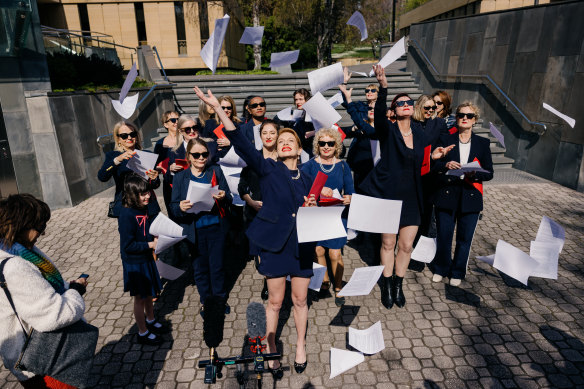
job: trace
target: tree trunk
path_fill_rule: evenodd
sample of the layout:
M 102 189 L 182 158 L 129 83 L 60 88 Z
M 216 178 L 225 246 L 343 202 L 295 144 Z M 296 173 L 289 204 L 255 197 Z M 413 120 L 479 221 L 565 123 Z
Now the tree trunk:
M 261 45 L 253 45 L 254 61 L 254 70 L 261 70 Z M 252 12 L 253 24 L 254 28 L 260 26 L 259 13 L 260 0 L 255 0 L 252 7 Z
M 324 6 L 320 8 L 320 14 L 318 18 L 316 26 L 317 44 L 317 53 L 318 67 L 320 68 L 332 62 L 332 43 L 339 12 L 340 11 L 335 9 L 336 1 L 334 0 L 324 0 Z

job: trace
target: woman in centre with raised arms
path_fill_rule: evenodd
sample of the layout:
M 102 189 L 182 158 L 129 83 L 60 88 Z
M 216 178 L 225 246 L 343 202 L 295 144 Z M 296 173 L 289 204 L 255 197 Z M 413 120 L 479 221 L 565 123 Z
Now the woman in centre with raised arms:
M 277 328 L 279 313 L 284 298 L 286 283 L 286 276 L 290 276 L 297 338 L 294 366 L 297 373 L 303 373 L 307 364 L 305 341 L 308 313 L 307 294 L 310 278 L 313 274 L 312 263 L 315 247 L 315 243 L 305 243 L 299 244 L 296 231 L 296 216 L 300 206 L 316 206 L 314 195 L 307 199 L 313 180 L 305 173 L 298 169 L 298 158 L 302 150 L 300 140 L 293 130 L 285 128 L 280 131 L 277 141 L 278 160 L 263 157 L 242 131 L 238 129 L 220 107 L 219 101 L 209 91 L 207 96 L 196 86 L 194 90 L 198 97 L 213 108 L 224 125 L 225 133 L 240 156 L 259 176 L 263 205 L 246 232 L 250 241 L 259 248 L 260 264 L 257 270 L 267 278 L 269 298 L 266 314 L 268 353 L 276 352 L 275 336 Z M 269 361 L 269 365 L 275 378 L 280 379 L 283 374 L 279 361 Z

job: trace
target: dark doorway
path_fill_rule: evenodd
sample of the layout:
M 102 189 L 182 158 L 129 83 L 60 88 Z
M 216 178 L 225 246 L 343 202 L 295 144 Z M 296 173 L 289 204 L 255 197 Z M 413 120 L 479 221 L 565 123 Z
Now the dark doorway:
M 8 197 L 9 195 L 18 193 L 15 174 L 11 156 L 7 137 L 7 133 L 4 121 L 2 110 L 0 104 L 0 199 Z

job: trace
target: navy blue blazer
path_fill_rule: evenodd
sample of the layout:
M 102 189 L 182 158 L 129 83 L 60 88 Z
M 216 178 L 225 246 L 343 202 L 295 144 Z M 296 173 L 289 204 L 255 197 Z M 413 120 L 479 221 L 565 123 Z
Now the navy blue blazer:
M 424 122 L 415 121 L 420 124 L 426 135 L 427 140 L 428 144 L 432 145 L 432 150 L 437 146 L 439 141 L 441 137 L 446 136 L 450 134 L 447 128 L 444 120 L 440 118 L 436 118 L 432 119 L 428 119 Z
M 445 157 L 435 162 L 432 169 L 436 174 L 436 181 L 439 187 L 433 197 L 433 202 L 436 207 L 467 213 L 483 211 L 483 197 L 480 191 L 473 186 L 472 183 L 480 183 L 493 179 L 493 169 L 492 158 L 490 148 L 490 141 L 473 133 L 471 136 L 471 144 L 468 162 L 470 163 L 476 158 L 479 162 L 482 168 L 490 172 L 488 173 L 477 173 L 472 177 L 464 180 L 454 176 L 448 176 L 445 174 L 448 170 L 445 164 L 450 161 L 460 162 L 459 141 L 458 132 L 441 138 L 438 146 L 448 146 L 454 144 L 456 145 Z
M 380 88 L 375 107 L 374 124 L 374 134 L 379 138 L 381 155 L 379 162 L 364 180 L 360 187 L 363 192 L 374 197 L 386 199 L 396 199 L 399 187 L 403 178 L 403 165 L 405 161 L 406 146 L 397 123 L 391 123 L 386 116 L 386 110 L 387 88 Z M 426 136 L 419 123 L 412 120 L 411 125 L 415 159 L 415 173 L 414 177 L 419 205 L 423 205 L 423 195 L 421 169 L 424 156 L 424 149 L 428 144 Z
M 187 195 L 189 185 L 191 178 L 191 172 L 188 168 L 175 175 L 174 179 L 169 213 L 172 215 L 173 220 L 183 228 L 183 234 L 187 235 L 187 239 L 194 244 L 196 242 L 195 225 L 196 221 L 206 212 L 197 214 L 183 212 L 180 208 L 180 201 L 185 200 Z M 210 183 L 213 172 L 215 172 L 219 189 L 225 191 L 225 197 L 221 202 L 227 206 L 232 202 L 232 198 L 227 181 L 220 167 L 216 165 L 211 165 L 206 167 L 205 171 L 209 176 Z M 212 214 L 219 214 L 216 204 L 211 211 Z
M 254 135 L 254 131 L 253 130 L 256 124 L 255 123 L 251 117 L 247 122 L 239 126 L 239 130 L 251 143 L 255 145 Z M 224 131 L 227 136 L 228 131 Z M 229 135 L 228 138 L 230 139 Z
M 375 130 L 370 124 L 366 122 L 369 107 L 363 102 L 352 102 L 347 104 L 343 104 L 346 108 L 352 120 L 357 128 L 346 133 L 348 138 L 353 138 L 347 154 L 347 162 L 353 170 L 361 166 L 369 171 L 373 169 L 373 159 L 371 149 L 370 139 L 375 139 Z
M 149 246 L 149 242 L 153 241 L 154 237 L 149 232 L 151 224 L 157 215 L 147 215 L 145 210 L 122 207 L 120 213 L 118 220 L 118 229 L 120 236 L 120 250 L 122 261 L 135 264 L 145 263 L 153 259 L 153 251 Z
M 252 169 L 258 174 L 260 182 L 261 196 L 263 204 L 257 215 L 251 223 L 246 233 L 252 243 L 267 251 L 278 252 L 284 247 L 288 239 L 295 239 L 297 250 L 296 255 L 299 256 L 296 229 L 296 216 L 298 209 L 304 203 L 304 196 L 308 195 L 312 184 L 312 179 L 307 173 L 300 171 L 300 179 L 304 187 L 304 193 L 297 193 L 291 178 L 289 170 L 283 162 L 264 158 L 248 140 L 242 130 L 225 131 L 236 151 L 247 164 Z

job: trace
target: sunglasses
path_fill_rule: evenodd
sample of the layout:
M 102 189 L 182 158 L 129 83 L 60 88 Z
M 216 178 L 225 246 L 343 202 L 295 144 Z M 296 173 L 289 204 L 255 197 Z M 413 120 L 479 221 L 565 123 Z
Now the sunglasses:
M 437 106 L 435 105 L 433 106 L 425 106 L 423 107 L 425 111 L 426 110 L 436 110 L 437 108 Z
M 169 122 L 173 122 L 171 123 L 176 124 L 178 120 L 178 118 L 169 118 L 169 119 L 165 121 L 165 123 Z
M 230 110 L 230 111 L 232 110 L 232 106 L 222 106 L 220 107 L 224 110 Z
M 321 147 L 329 146 L 330 147 L 335 147 L 336 143 L 335 141 L 318 141 L 318 145 Z
M 133 131 L 129 133 L 120 133 L 118 137 L 124 140 L 128 139 L 128 137 L 135 138 L 137 138 L 138 133 L 135 131 Z
M 198 131 L 197 127 L 193 126 L 189 127 L 186 127 L 181 129 L 181 131 L 185 132 L 186 134 L 195 133 Z
M 373 89 L 365 89 L 365 93 L 377 93 L 378 91 L 379 90 Z
M 440 106 L 444 105 L 444 103 L 440 101 L 435 101 L 436 104 Z
M 201 158 L 206 159 L 209 157 L 209 152 L 203 152 L 201 153 L 197 152 L 193 152 L 195 153 L 190 153 L 192 157 L 196 160 Z
M 266 107 L 266 103 L 264 102 L 259 103 L 249 104 L 249 108 L 254 109 L 255 109 L 259 106 L 260 107 Z
M 456 116 L 459 119 L 464 119 L 465 117 L 469 119 L 471 119 L 475 118 L 476 114 L 472 113 L 457 113 Z
M 374 111 L 375 108 L 373 107 L 369 107 L 368 111 Z
M 397 107 L 402 107 L 407 104 L 408 106 L 412 106 L 414 105 L 414 101 L 410 99 L 410 100 L 401 101 L 397 101 L 396 104 Z

